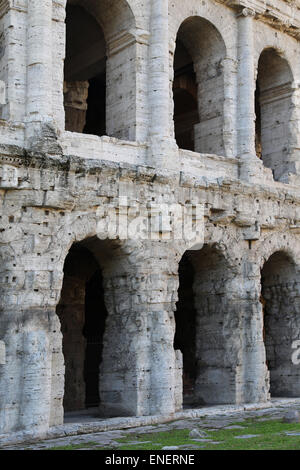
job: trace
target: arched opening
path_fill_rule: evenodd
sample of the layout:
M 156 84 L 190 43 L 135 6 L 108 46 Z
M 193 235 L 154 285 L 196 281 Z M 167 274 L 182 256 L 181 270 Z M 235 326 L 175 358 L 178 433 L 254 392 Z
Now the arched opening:
M 106 45 L 102 29 L 99 24 L 95 19 L 86 9 L 79 5 L 74 5 L 68 2 L 66 9 L 66 53 L 64 69 L 64 95 L 65 117 L 65 129 L 69 131 L 92 134 L 100 136 L 106 134 Z
M 66 15 L 66 51 L 64 65 L 64 88 L 65 130 L 99 136 L 105 135 L 125 140 L 137 140 L 137 102 L 136 97 L 137 75 L 137 44 L 135 32 L 136 26 L 135 18 L 127 0 L 67 0 Z
M 113 417 L 142 415 L 142 404 L 140 396 L 144 391 L 139 388 L 145 377 L 144 363 L 140 365 L 142 361 L 139 347 L 135 349 L 141 330 L 138 318 L 141 313 L 135 311 L 132 305 L 132 298 L 135 287 L 132 281 L 132 274 L 134 268 L 122 243 L 116 240 L 103 239 L 93 236 L 73 244 L 65 260 L 63 285 L 53 324 L 52 338 L 51 381 L 51 405 L 50 409 L 51 425 L 62 424 L 64 411 L 71 412 L 66 418 L 69 422 L 78 419 L 78 413 L 87 420 L 96 417 Z M 96 407 L 85 412 L 87 407 Z
M 258 156 L 262 159 L 265 166 L 271 169 L 275 180 L 279 180 L 288 170 L 291 147 L 290 136 L 290 124 L 292 109 L 291 105 L 293 76 L 288 62 L 274 48 L 268 48 L 262 52 L 259 59 L 255 98 L 256 124 L 256 151 Z
M 176 328 L 174 344 L 175 350 L 180 349 L 183 355 L 183 404 L 187 406 L 200 406 L 206 404 L 215 404 L 236 403 L 236 359 L 230 342 L 234 340 L 234 332 L 230 331 L 229 325 L 233 324 L 236 307 L 232 300 L 232 290 L 230 283 L 236 275 L 231 271 L 223 254 L 217 247 L 205 245 L 200 251 L 187 251 L 182 258 L 179 267 L 179 281 L 178 300 L 175 314 Z
M 177 143 L 180 148 L 193 151 L 195 150 L 195 146 L 194 125 L 199 123 L 199 118 L 197 96 L 197 88 L 196 78 L 191 57 L 182 43 L 179 39 L 177 39 L 174 63 L 174 80 L 173 85 L 174 107 L 174 116 L 175 138 Z
M 178 300 L 175 313 L 176 329 L 174 341 L 174 349 L 181 351 L 183 358 L 183 405 L 193 404 L 194 400 L 196 373 L 196 353 L 195 349 L 196 341 L 196 317 L 197 313 L 195 307 L 195 301 L 193 289 L 194 279 L 194 269 L 189 257 L 188 251 L 182 258 L 179 265 L 179 279 Z
M 294 363 L 292 359 L 293 351 L 293 342 L 300 339 L 300 295 L 298 275 L 295 263 L 285 252 L 280 251 L 273 254 L 265 263 L 262 269 L 261 274 L 262 291 L 261 302 L 263 307 L 264 323 L 264 330 L 263 334 L 265 343 L 267 364 L 270 374 L 270 392 L 272 397 L 300 397 L 300 366 Z
M 219 154 L 224 154 L 223 130 L 224 84 L 224 78 L 222 61 L 225 57 L 225 47 L 222 37 L 215 27 L 208 21 L 199 17 L 190 17 L 181 24 L 177 35 L 174 62 L 174 80 L 173 85 L 175 138 L 179 147 L 185 149 L 202 153 Z
M 60 301 L 57 307 L 57 314 L 60 320 L 63 345 L 63 353 L 65 365 L 65 382 L 63 406 L 65 412 L 72 411 L 77 411 L 92 407 L 98 407 L 100 402 L 99 391 L 99 371 L 101 360 L 103 344 L 103 337 L 107 312 L 104 301 L 104 294 L 102 282 L 102 271 L 92 252 L 81 244 L 74 244 L 67 255 L 64 266 L 64 278 Z

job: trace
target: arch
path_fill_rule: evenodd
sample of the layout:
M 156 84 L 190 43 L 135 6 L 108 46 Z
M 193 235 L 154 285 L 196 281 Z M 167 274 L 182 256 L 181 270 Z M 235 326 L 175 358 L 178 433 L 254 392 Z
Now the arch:
M 218 154 L 224 154 L 223 126 L 224 122 L 224 83 L 223 62 L 226 56 L 226 47 L 221 35 L 214 25 L 204 18 L 197 16 L 192 16 L 183 21 L 177 33 L 176 47 L 174 58 L 174 81 L 173 85 L 175 138 L 178 144 L 188 142 L 183 148 L 203 153 Z M 176 113 L 176 108 L 180 107 L 178 100 L 180 96 L 177 91 L 179 85 L 193 96 L 197 97 L 197 109 L 192 100 L 185 100 L 183 109 L 181 113 Z M 186 134 L 190 134 L 187 140 Z M 182 139 L 182 134 L 186 135 Z
M 132 354 L 129 359 L 128 343 L 125 339 L 123 350 L 121 337 L 126 338 L 130 333 L 119 327 L 122 322 L 115 305 L 121 302 L 119 291 L 120 279 L 126 278 L 127 258 L 119 244 L 113 240 L 100 240 L 95 236 L 90 236 L 72 244 L 65 259 L 64 268 L 64 276 L 60 298 L 56 308 L 56 320 L 52 341 L 53 346 L 52 363 L 51 407 L 51 425 L 56 424 L 64 412 L 83 410 L 90 407 L 94 408 L 93 414 L 104 416 L 130 416 L 136 414 L 136 390 L 129 387 L 127 381 L 131 381 L 135 371 L 131 371 L 129 365 L 124 370 L 124 364 L 132 360 Z M 123 373 L 123 382 L 119 380 Z M 118 401 L 114 400 L 118 394 Z
M 179 279 L 178 300 L 175 313 L 176 329 L 174 340 L 174 347 L 175 351 L 180 350 L 182 354 L 183 362 L 183 401 L 185 405 L 190 401 L 194 401 L 194 396 L 196 375 L 196 353 L 195 349 L 196 345 L 196 314 L 193 286 L 195 273 L 194 268 L 186 251 L 179 264 Z
M 175 136 L 177 144 L 179 148 L 193 151 L 195 150 L 194 127 L 199 121 L 198 108 L 197 101 L 193 95 L 187 89 L 182 87 L 181 83 L 175 85 L 173 90 L 174 96 L 174 114 Z
M 296 264 L 290 253 L 284 250 L 278 250 L 271 255 L 264 264 L 261 271 L 261 299 L 264 322 L 264 328 L 263 333 L 265 344 L 267 365 L 270 375 L 270 392 L 272 397 L 300 397 L 300 374 L 299 365 L 295 364 L 292 357 L 294 341 L 298 340 L 300 336 L 300 286 L 299 269 Z
M 110 0 L 67 0 L 67 4 L 74 6 L 81 6 L 98 22 L 104 32 L 105 40 L 109 41 L 110 37 L 114 36 L 123 31 L 128 31 L 136 26 L 136 23 L 134 15 L 130 5 L 126 0 L 114 0 L 113 2 Z
M 288 62 L 279 51 L 273 48 L 265 48 L 261 54 L 258 63 L 258 69 L 255 96 L 256 124 L 256 150 L 257 154 L 263 161 L 265 166 L 273 170 L 274 180 L 281 180 L 288 170 L 291 151 L 291 130 L 290 130 L 292 114 L 293 75 Z
M 257 71 L 259 59 L 264 50 L 273 49 L 286 60 L 290 68 L 295 79 L 298 80 L 297 53 L 297 39 L 283 32 L 277 30 L 276 32 L 263 23 L 254 21 L 254 58 L 255 68 Z
M 135 19 L 132 11 L 126 0 L 117 0 L 113 2 L 109 0 L 91 0 L 87 2 L 83 0 L 68 0 L 66 8 L 66 55 L 64 65 L 64 76 L 65 129 L 69 131 L 96 135 L 100 136 L 107 135 L 128 140 L 135 140 L 135 117 L 136 105 L 135 100 L 136 88 L 136 79 L 133 73 L 136 57 L 136 44 L 134 35 Z M 116 88 L 123 91 L 116 94 Z M 125 47 L 128 55 L 124 54 Z
M 58 316 L 60 320 L 63 339 L 63 349 L 65 370 L 64 411 L 76 411 L 93 406 L 99 406 L 99 369 L 102 353 L 104 328 L 107 312 L 104 301 L 101 268 L 90 251 L 79 244 L 73 244 L 66 258 L 64 268 L 64 281 L 60 300 L 56 310 Z
M 104 38 L 103 30 L 95 18 L 79 3 L 74 4 L 68 1 L 66 8 L 66 55 L 64 65 L 64 95 L 65 117 L 65 127 L 67 131 L 92 134 L 101 136 L 106 134 L 106 42 Z
M 238 352 L 235 334 L 231 329 L 239 322 L 238 318 L 237 303 L 233 301 L 236 295 L 234 285 L 237 273 L 217 245 L 205 245 L 200 251 L 187 251 L 183 256 L 179 265 L 179 281 L 178 300 L 175 313 L 176 329 L 174 341 L 175 350 L 179 349 L 183 355 L 183 404 L 197 406 L 205 404 L 216 404 L 235 403 L 238 399 L 236 368 Z
M 192 17 L 200 17 L 212 24 L 221 35 L 224 41 L 226 47 L 227 55 L 234 58 L 236 46 L 236 39 L 232 31 L 237 32 L 237 28 L 235 16 L 231 10 L 224 5 L 212 2 L 208 3 L 199 2 L 198 0 L 191 0 L 183 4 L 181 0 L 169 0 L 169 11 L 172 12 L 169 19 L 169 38 L 172 52 L 174 51 L 176 38 L 179 28 L 183 22 Z
M 273 233 L 265 237 L 261 242 L 257 248 L 256 253 L 256 262 L 260 269 L 262 269 L 267 260 L 276 252 L 284 252 L 289 258 L 294 260 L 296 264 L 300 264 L 300 247 L 297 235 L 285 231 Z

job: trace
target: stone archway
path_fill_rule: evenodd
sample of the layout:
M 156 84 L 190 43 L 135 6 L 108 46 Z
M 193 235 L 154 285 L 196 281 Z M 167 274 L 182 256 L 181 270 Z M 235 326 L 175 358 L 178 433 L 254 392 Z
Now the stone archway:
M 267 48 L 261 53 L 258 64 L 258 72 L 256 84 L 255 99 L 256 125 L 256 153 L 262 159 L 265 166 L 271 169 L 275 180 L 281 180 L 283 176 L 287 174 L 290 168 L 291 150 L 291 133 L 290 129 L 293 109 L 292 103 L 293 87 L 292 89 L 293 76 L 289 63 L 275 48 Z
M 222 36 L 212 23 L 199 16 L 192 16 L 183 21 L 178 31 L 174 59 L 174 81 L 173 85 L 175 138 L 180 147 L 202 153 L 224 155 L 224 140 L 223 136 L 224 118 L 224 79 L 223 62 L 226 56 L 226 48 Z
M 74 244 L 66 258 L 65 269 L 65 278 L 60 302 L 58 302 L 56 319 L 53 323 L 52 345 L 51 396 L 51 425 L 61 424 L 63 413 L 63 395 L 65 408 L 76 411 L 92 405 L 99 405 L 96 413 L 102 417 L 138 416 L 149 414 L 151 392 L 147 387 L 151 387 L 151 370 L 147 369 L 148 357 L 148 330 L 144 328 L 148 321 L 147 310 L 135 301 L 139 299 L 137 292 L 145 287 L 138 274 L 139 267 L 131 264 L 137 260 L 131 245 L 129 254 L 125 246 L 116 240 L 100 239 L 95 236 L 90 236 Z M 96 347 L 97 361 L 91 362 L 93 354 L 87 349 Z M 70 389 L 66 395 L 66 388 Z
M 195 382 L 197 373 L 196 372 L 196 317 L 195 298 L 193 288 L 195 272 L 192 264 L 189 258 L 188 251 L 183 256 L 179 264 L 179 279 L 178 300 L 175 313 L 176 329 L 174 341 L 174 350 L 180 350 L 182 354 L 183 364 L 183 375 L 182 379 L 183 391 L 183 405 L 192 404 L 194 400 Z
M 65 127 L 67 131 L 91 134 L 102 136 L 106 134 L 106 44 L 101 26 L 91 14 L 82 5 L 68 2 L 66 9 L 66 56 L 64 64 L 64 93 L 65 115 Z
M 65 130 L 70 131 L 101 136 L 106 135 L 126 140 L 136 140 L 136 40 L 133 32 L 136 26 L 134 14 L 126 0 L 103 0 L 99 1 L 67 0 L 66 13 L 66 55 L 64 63 L 64 86 Z
M 300 397 L 300 366 L 293 363 L 292 357 L 293 351 L 293 343 L 300 338 L 300 289 L 299 275 L 297 267 L 291 256 L 284 251 L 277 251 L 271 255 L 264 265 L 261 271 L 262 294 L 261 301 L 263 305 L 264 321 L 264 337 L 266 352 L 266 360 L 270 375 L 270 392 L 272 397 Z
M 174 120 L 175 136 L 177 144 L 180 148 L 193 151 L 195 150 L 195 146 L 194 125 L 199 124 L 199 117 L 197 97 L 198 89 L 192 58 L 179 38 L 176 43 L 176 47 L 174 61 L 174 79 L 173 86 L 174 108 Z
M 238 399 L 238 343 L 238 329 L 232 331 L 233 326 L 239 326 L 238 293 L 233 291 L 236 274 L 221 251 L 215 246 L 205 245 L 200 251 L 187 251 L 180 262 L 179 271 L 179 284 L 177 308 L 175 313 L 176 329 L 174 345 L 174 349 L 180 349 L 183 355 L 183 402 L 187 405 L 197 406 L 207 404 L 224 404 L 235 403 Z
M 89 250 L 79 244 L 74 244 L 71 248 L 65 261 L 64 270 L 64 280 L 60 300 L 56 310 L 61 325 L 64 361 L 65 365 L 64 411 L 76 411 L 95 406 L 99 406 L 100 399 L 99 394 L 99 371 L 103 346 L 103 338 L 107 313 L 104 300 L 101 269 L 95 258 Z

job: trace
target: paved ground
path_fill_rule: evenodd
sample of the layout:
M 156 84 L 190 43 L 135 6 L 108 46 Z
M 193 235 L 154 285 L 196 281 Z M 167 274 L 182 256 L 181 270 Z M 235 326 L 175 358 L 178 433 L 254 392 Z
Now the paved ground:
M 189 418 L 177 420 L 169 423 L 145 426 L 122 430 L 112 430 L 72 436 L 68 436 L 60 438 L 42 441 L 32 444 L 19 444 L 2 447 L 0 441 L 0 448 L 4 450 L 44 450 L 57 447 L 72 445 L 84 445 L 80 450 L 84 450 L 103 448 L 117 449 L 122 445 L 115 440 L 133 435 L 133 439 L 128 442 L 132 445 L 134 442 L 134 435 L 140 434 L 167 431 L 178 429 L 193 429 L 197 428 L 201 430 L 226 429 L 231 427 L 234 423 L 243 421 L 248 418 L 258 417 L 261 419 L 282 419 L 289 411 L 294 410 L 300 411 L 300 403 L 294 404 L 280 405 L 265 409 L 250 411 L 227 412 L 223 414 L 204 416 L 196 418 Z

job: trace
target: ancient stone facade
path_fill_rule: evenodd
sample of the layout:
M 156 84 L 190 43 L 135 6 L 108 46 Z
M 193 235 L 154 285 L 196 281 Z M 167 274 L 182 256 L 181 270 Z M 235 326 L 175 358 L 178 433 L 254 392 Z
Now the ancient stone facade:
M 64 411 L 77 411 L 89 406 L 99 406 L 99 417 L 170 415 L 188 405 L 268 402 L 270 396 L 300 397 L 300 366 L 295 359 L 295 345 L 300 338 L 300 1 L 231 0 L 0 0 L 0 160 L 0 435 L 25 430 L 41 432 L 64 422 Z M 197 250 L 191 241 L 167 236 L 172 231 L 158 223 L 150 238 L 113 237 L 113 213 L 136 225 L 137 214 L 151 206 L 204 207 L 204 245 Z

